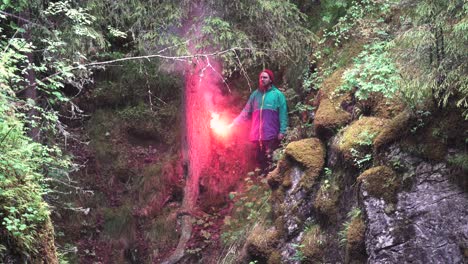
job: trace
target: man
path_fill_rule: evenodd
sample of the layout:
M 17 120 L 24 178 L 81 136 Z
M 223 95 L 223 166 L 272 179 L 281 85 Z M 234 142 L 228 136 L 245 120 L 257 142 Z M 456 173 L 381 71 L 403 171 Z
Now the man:
M 284 137 L 288 125 L 287 106 L 285 97 L 281 91 L 279 91 L 277 87 L 273 85 L 274 77 L 272 70 L 265 69 L 259 73 L 259 88 L 251 94 L 247 103 L 241 113 L 234 120 L 230 126 L 236 125 L 251 118 L 250 140 L 256 145 L 256 160 L 263 172 L 267 172 L 268 163 L 271 159 L 272 152 L 279 147 L 279 143 Z

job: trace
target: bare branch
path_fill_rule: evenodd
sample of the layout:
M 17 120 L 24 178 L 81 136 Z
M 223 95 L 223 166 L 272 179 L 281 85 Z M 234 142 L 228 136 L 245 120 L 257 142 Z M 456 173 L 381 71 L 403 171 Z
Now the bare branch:
M 9 13 L 2 11 L 0 11 L 0 14 L 7 16 L 12 17 L 27 23 L 29 24 L 33 24 L 35 25 L 42 26 L 25 18 Z

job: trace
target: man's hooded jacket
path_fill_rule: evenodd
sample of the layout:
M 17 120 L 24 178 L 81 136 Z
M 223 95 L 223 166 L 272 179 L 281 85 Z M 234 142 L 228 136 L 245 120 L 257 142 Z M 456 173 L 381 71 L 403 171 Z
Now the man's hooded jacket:
M 288 123 L 287 106 L 285 96 L 273 84 L 271 88 L 264 92 L 259 89 L 255 90 L 251 95 L 246 105 L 238 117 L 233 121 L 234 125 L 252 118 L 252 123 L 250 133 L 250 141 L 277 139 L 279 133 L 285 134 Z

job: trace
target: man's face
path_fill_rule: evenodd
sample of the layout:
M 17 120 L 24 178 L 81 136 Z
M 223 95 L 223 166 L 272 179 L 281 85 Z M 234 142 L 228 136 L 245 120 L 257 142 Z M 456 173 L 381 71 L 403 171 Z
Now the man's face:
M 259 83 L 260 89 L 265 90 L 269 88 L 272 82 L 269 76 L 266 72 L 262 72 L 260 75 L 259 79 Z

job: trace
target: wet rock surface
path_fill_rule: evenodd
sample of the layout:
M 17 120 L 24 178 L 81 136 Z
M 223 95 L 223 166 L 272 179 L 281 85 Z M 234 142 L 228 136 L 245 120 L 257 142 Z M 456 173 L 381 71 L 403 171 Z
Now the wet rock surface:
M 363 198 L 367 227 L 365 238 L 366 249 L 369 256 L 368 263 L 466 263 L 467 259 L 464 253 L 468 247 L 468 193 L 451 180 L 451 170 L 443 163 L 431 164 L 401 151 L 394 145 L 386 155 L 388 160 L 397 161 L 405 170 L 402 176 L 410 183 L 408 188 L 399 192 L 396 205 L 387 204 L 384 200 L 372 197 L 361 187 L 360 191 Z

